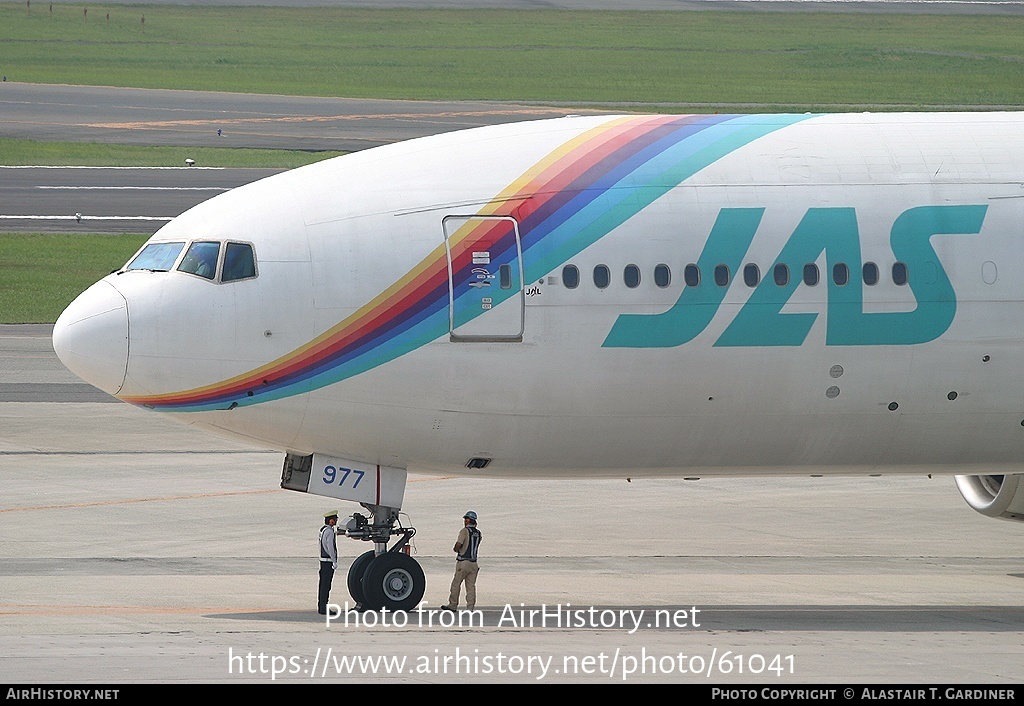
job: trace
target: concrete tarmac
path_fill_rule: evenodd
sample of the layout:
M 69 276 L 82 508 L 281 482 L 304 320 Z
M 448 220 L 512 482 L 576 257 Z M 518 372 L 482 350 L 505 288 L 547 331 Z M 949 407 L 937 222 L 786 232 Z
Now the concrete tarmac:
M 151 233 L 190 207 L 221 192 L 280 171 L 265 169 L 186 169 L 182 166 L 192 147 L 274 148 L 316 151 L 329 150 L 353 151 L 458 129 L 592 111 L 495 103 L 370 100 L 102 87 L 5 83 L 0 83 L 0 136 L 25 139 L 172 146 L 183 148 L 177 163 L 160 168 L 52 168 L 0 167 L 0 232 L 116 232 Z
M 354 151 L 408 139 L 465 128 L 597 111 L 474 101 L 456 102 L 385 100 L 271 95 L 177 90 L 31 84 L 12 82 L 0 83 L 0 136 L 34 140 L 198 147 L 263 148 L 321 151 Z
M 1019 525 L 984 518 L 968 509 L 948 477 L 532 481 L 510 479 L 412 476 L 407 490 L 408 523 L 418 528 L 414 552 L 427 574 L 426 611 L 397 626 L 396 616 L 367 615 L 360 624 L 327 623 L 316 614 L 317 533 L 325 510 L 356 511 L 356 505 L 278 489 L 282 455 L 211 436 L 92 392 L 56 361 L 45 326 L 0 326 L 0 471 L 5 479 L 0 514 L 0 681 L 9 683 L 290 681 L 407 682 L 755 683 L 780 686 L 801 683 L 1019 683 L 1024 677 L 1024 531 Z M 477 614 L 459 614 L 472 624 L 440 624 L 451 616 L 430 610 L 446 599 L 454 565 L 450 549 L 467 509 L 478 511 L 483 535 Z M 344 603 L 346 565 L 368 546 L 339 537 L 341 563 L 331 599 Z M 349 658 L 400 660 L 351 664 Z
M 0 167 L 0 231 L 21 232 L 99 232 L 152 233 L 192 206 L 236 187 L 284 171 L 280 169 L 235 169 L 170 167 Z

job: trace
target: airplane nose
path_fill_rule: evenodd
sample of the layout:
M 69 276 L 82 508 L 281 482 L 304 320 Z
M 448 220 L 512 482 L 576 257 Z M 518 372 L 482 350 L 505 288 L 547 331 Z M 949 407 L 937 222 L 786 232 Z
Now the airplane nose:
M 61 362 L 72 372 L 85 381 L 110 394 L 115 394 L 122 388 L 126 375 L 128 356 L 128 316 L 126 300 L 112 284 L 101 280 L 79 295 L 62 313 L 55 324 L 52 339 L 53 348 Z

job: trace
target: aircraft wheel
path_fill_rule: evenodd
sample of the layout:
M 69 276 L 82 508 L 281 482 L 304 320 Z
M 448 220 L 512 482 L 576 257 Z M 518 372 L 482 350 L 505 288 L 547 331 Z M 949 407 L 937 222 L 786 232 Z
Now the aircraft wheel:
M 407 611 L 419 605 L 425 590 L 425 576 L 418 562 L 403 553 L 395 552 L 387 552 L 374 559 L 366 570 L 362 585 L 366 606 L 371 609 L 382 609 Z
M 358 556 L 353 562 L 350 567 L 347 578 L 347 586 L 350 594 L 356 605 L 365 604 L 365 595 L 363 589 L 363 579 L 366 573 L 367 568 L 375 557 L 375 550 L 370 550 Z

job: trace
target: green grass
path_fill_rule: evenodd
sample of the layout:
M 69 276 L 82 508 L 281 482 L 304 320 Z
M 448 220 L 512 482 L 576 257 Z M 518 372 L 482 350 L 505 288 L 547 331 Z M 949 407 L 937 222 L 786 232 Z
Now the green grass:
M 185 158 L 191 158 L 200 166 L 223 167 L 244 167 L 293 168 L 343 154 L 339 152 L 306 152 L 293 150 L 136 146 L 109 144 L 61 142 L 40 142 L 0 137 L 0 165 L 17 165 L 134 166 L 183 166 Z
M 150 6 L 84 5 L 36 3 L 29 14 L 24 3 L 0 3 L 0 72 L 13 81 L 356 97 L 459 100 L 478 99 L 602 105 L 621 103 L 696 105 L 708 110 L 738 103 L 802 110 L 846 107 L 1023 106 L 1024 98 L 1024 18 L 999 16 L 711 12 L 598 12 Z M 0 323 L 51 322 L 80 291 L 125 262 L 147 237 L 142 235 L 0 234 Z M 263 150 L 151 148 L 0 140 L 0 162 L 8 164 L 178 165 L 188 156 L 207 166 L 296 166 L 332 155 Z
M 794 106 L 890 105 L 915 106 L 1024 105 L 1024 18 L 1003 16 L 729 12 L 595 12 L 472 10 L 440 10 L 88 5 L 53 5 L 34 3 L 30 15 L 24 4 L 0 4 L 0 72 L 17 81 L 362 97 L 426 99 L 483 99 L 601 104 L 633 101 L 717 105 L 753 103 Z
M 113 270 L 122 266 L 150 236 L 142 235 L 0 233 L 0 323 L 49 323 L 55 321 L 60 312 L 83 290 Z

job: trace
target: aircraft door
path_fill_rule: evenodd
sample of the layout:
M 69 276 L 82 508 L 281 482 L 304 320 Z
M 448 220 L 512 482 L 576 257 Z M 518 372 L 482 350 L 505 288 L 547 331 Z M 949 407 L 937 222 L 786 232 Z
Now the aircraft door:
M 442 220 L 448 261 L 450 306 L 450 329 L 452 341 L 522 341 L 524 326 L 525 298 L 523 287 L 522 255 L 517 221 L 513 218 L 502 216 L 465 216 L 449 215 Z

